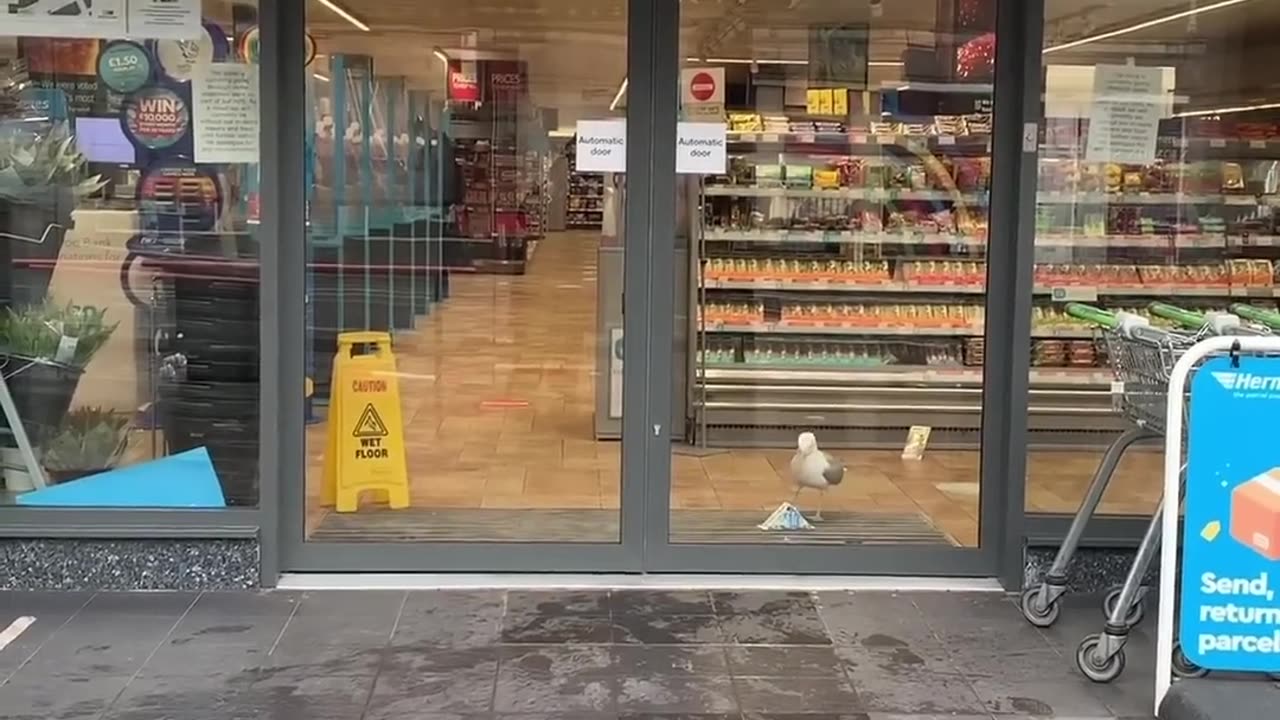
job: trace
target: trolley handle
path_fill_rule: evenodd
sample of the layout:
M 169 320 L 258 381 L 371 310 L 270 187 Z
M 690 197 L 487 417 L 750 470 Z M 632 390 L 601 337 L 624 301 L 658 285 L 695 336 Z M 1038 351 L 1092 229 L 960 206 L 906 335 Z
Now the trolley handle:
M 1266 327 L 1272 330 L 1280 330 L 1280 313 L 1266 310 L 1242 303 L 1233 303 L 1230 307 L 1231 312 L 1249 321 Z
M 1078 302 L 1072 302 L 1065 305 L 1065 312 L 1071 317 L 1097 325 L 1107 330 L 1116 330 L 1120 328 L 1121 322 L 1120 315 L 1104 309 Z
M 1200 330 L 1208 325 L 1208 320 L 1204 314 L 1187 310 L 1164 302 L 1153 302 L 1148 305 L 1148 309 L 1153 315 L 1173 322 L 1187 329 Z

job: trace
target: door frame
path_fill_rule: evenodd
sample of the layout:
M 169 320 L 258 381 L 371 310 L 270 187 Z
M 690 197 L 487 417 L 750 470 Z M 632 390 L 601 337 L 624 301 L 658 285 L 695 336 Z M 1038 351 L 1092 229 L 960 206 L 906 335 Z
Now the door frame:
M 751 544 L 680 545 L 669 541 L 672 444 L 656 424 L 648 441 L 645 504 L 647 518 L 643 564 L 646 571 L 678 572 L 808 573 L 998 577 L 1006 587 L 1018 587 L 1022 580 L 1022 543 L 1032 287 L 1035 195 L 1019 189 L 1036 186 L 1036 141 L 1024 148 L 1023 131 L 1038 135 L 1042 1 L 998 0 L 996 31 L 999 42 L 993 86 L 992 180 L 988 227 L 994 229 L 988 236 L 983 409 L 980 456 L 979 546 L 975 548 L 902 546 L 842 547 L 803 545 Z M 654 90 L 647 118 L 652 137 L 650 183 L 663 192 L 650 191 L 648 274 L 655 286 L 649 308 L 644 364 L 651 370 L 650 385 L 663 391 L 649 394 L 649 418 L 670 418 L 675 299 L 669 280 L 675 260 L 676 212 L 675 137 L 679 111 L 680 29 L 679 0 L 652 0 L 656 14 L 653 34 Z
M 292 188 L 274 198 L 279 208 L 278 248 L 266 271 L 279 281 L 263 304 L 263 326 L 279 329 L 280 349 L 273 357 L 264 353 L 264 388 L 269 377 L 278 381 L 279 392 L 287 398 L 278 426 L 265 425 L 263 443 L 280 456 L 279 566 L 285 572 L 642 572 L 645 525 L 644 492 L 651 422 L 657 374 L 643 362 L 623 363 L 620 535 L 617 543 L 460 542 L 390 543 L 310 542 L 305 540 L 306 457 L 303 391 L 305 328 L 301 320 L 305 311 L 305 225 L 302 129 L 297 113 L 283 113 L 276 120 L 281 187 Z M 646 330 L 651 324 L 651 263 L 645 261 L 651 245 L 650 213 L 654 173 L 648 153 L 631 151 L 628 155 L 623 247 L 623 330 L 629 356 L 650 343 Z M 653 143 L 652 129 L 642 119 L 653 111 L 652 97 L 655 3 L 633 0 L 627 10 L 628 147 L 647 148 Z M 290 66 L 272 83 L 285 108 L 303 107 L 305 80 L 302 66 Z M 278 29 L 287 41 L 280 44 L 285 57 L 303 57 L 304 22 Z M 306 9 L 302 0 L 277 0 L 283 17 L 303 17 Z
M 998 0 L 992 160 L 993 168 L 988 227 L 1007 229 L 989 236 L 980 488 L 980 540 L 978 548 L 900 546 L 850 547 L 754 545 L 678 545 L 668 541 L 672 450 L 671 435 L 675 290 L 672 286 L 676 207 L 675 141 L 679 102 L 679 0 L 631 0 L 627 12 L 627 176 L 624 227 L 623 329 L 629 357 L 623 368 L 620 535 L 618 543 L 314 543 L 305 541 L 305 424 L 302 406 L 306 239 L 301 117 L 291 112 L 271 112 L 263 121 L 279 142 L 263 146 L 264 178 L 264 204 L 275 208 L 277 245 L 264 251 L 263 275 L 278 281 L 263 292 L 263 336 L 274 330 L 278 343 L 263 343 L 263 386 L 277 389 L 269 399 L 279 423 L 263 425 L 263 466 L 276 469 L 280 497 L 263 498 L 268 522 L 263 529 L 263 576 L 269 585 L 279 569 L 286 572 L 673 572 L 912 575 L 998 578 L 1007 589 L 1022 583 L 1030 320 L 1032 297 L 1035 196 L 1020 189 L 1036 186 L 1036 147 L 1023 148 L 1023 133 L 1039 123 L 1042 1 Z M 275 33 L 281 58 L 302 57 L 305 24 L 284 21 L 305 15 L 303 0 L 263 0 L 277 6 Z M 272 107 L 303 108 L 304 70 L 281 60 L 274 75 L 264 76 L 263 91 L 284 100 Z

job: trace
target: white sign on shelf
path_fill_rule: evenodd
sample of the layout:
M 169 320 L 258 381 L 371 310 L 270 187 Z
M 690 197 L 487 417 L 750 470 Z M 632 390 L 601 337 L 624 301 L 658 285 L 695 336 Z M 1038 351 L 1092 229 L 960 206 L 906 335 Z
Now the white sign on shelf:
M 189 39 L 198 37 L 201 32 L 200 0 L 11 0 L 0 5 L 0 26 L 9 34 L 42 37 L 99 39 L 131 38 L 148 39 Z
M 259 158 L 259 83 L 258 66 L 238 63 L 211 63 L 198 67 L 192 82 L 192 92 L 194 124 L 194 155 L 196 163 L 257 163 Z
M 626 120 L 579 120 L 576 126 L 576 148 L 575 169 L 584 172 L 626 172 Z
M 1094 99 L 1087 133 L 1086 162 L 1112 162 L 1126 164 L 1149 164 L 1154 162 L 1159 122 L 1163 115 L 1164 97 L 1161 68 L 1107 65 L 1096 65 L 1094 72 Z
M 679 122 L 677 128 L 677 145 L 676 172 L 683 174 L 722 174 L 726 172 L 727 162 L 726 124 L 719 123 Z

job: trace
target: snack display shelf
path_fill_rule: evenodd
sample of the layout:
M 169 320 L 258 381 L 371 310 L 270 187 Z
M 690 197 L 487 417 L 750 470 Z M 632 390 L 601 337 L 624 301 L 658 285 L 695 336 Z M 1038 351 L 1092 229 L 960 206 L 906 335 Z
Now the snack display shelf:
M 1255 207 L 1260 205 L 1275 206 L 1280 205 L 1280 196 L 1268 194 L 1264 195 L 1254 195 L 1242 193 L 1219 193 L 1197 194 L 1170 192 L 1094 192 L 1072 191 L 1042 191 L 1037 194 L 1037 203 L 1041 205 L 1061 204 L 1075 205 L 1218 205 Z
M 720 290 L 822 292 L 909 294 L 964 294 L 981 295 L 986 292 L 985 286 L 978 284 L 957 284 L 933 285 L 896 282 L 872 283 L 851 283 L 836 281 L 744 280 L 709 279 L 702 284 L 707 289 Z M 1271 298 L 1280 297 L 1280 290 L 1272 287 L 1172 286 L 1103 286 L 1066 285 L 1062 286 L 1037 286 L 1034 291 L 1037 295 L 1086 294 L 1097 296 L 1140 297 L 1196 297 Z
M 896 325 L 845 325 L 833 323 L 811 323 L 803 324 L 791 322 L 731 323 L 714 321 L 708 321 L 705 328 L 708 333 L 730 333 L 753 334 L 880 336 L 902 337 L 907 336 L 958 337 L 983 337 L 984 326 L 979 324 L 944 326 Z M 1095 331 L 1082 327 L 1039 327 L 1032 330 L 1032 338 L 1089 339 L 1095 337 Z
M 986 237 L 949 233 L 923 232 L 864 232 L 835 229 L 743 229 L 708 227 L 703 229 L 703 239 L 710 242 L 766 243 L 822 243 L 880 245 L 913 245 L 986 246 Z M 1080 233 L 1037 233 L 1035 240 L 1037 246 L 1096 248 L 1114 248 L 1125 247 L 1163 249 L 1175 248 L 1179 249 L 1239 247 L 1280 247 L 1280 235 L 1262 234 L 1189 233 L 1169 234 L 1122 234 L 1088 235 Z
M 936 149 L 957 148 L 969 148 L 988 152 L 991 144 L 990 134 L 952 135 L 922 134 L 918 135 L 888 133 L 876 134 L 865 132 L 766 132 L 729 130 L 726 137 L 730 144 L 740 143 L 761 144 L 817 144 L 851 146 L 902 146 L 925 145 Z
M 756 186 L 744 185 L 710 185 L 704 188 L 704 195 L 711 197 L 748 197 L 814 199 L 843 199 L 887 202 L 898 201 L 951 202 L 984 203 L 988 202 L 988 192 L 966 192 L 943 190 L 922 190 L 844 187 L 829 188 Z
M 956 366 L 916 366 L 889 364 L 855 369 L 817 366 L 747 363 L 707 363 L 706 376 L 724 380 L 740 380 L 762 373 L 771 373 L 775 379 L 783 377 L 797 383 L 825 382 L 834 380 L 850 383 L 909 383 L 922 384 L 973 383 L 982 381 L 983 371 L 981 367 Z M 1030 373 L 1031 384 L 1069 385 L 1083 387 L 1109 386 L 1114 377 L 1110 371 L 1091 368 L 1033 368 Z

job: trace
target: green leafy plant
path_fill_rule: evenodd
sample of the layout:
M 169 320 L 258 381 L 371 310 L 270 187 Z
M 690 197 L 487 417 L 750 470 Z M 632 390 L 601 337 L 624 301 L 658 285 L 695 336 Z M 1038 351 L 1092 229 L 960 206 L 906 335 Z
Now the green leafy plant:
M 42 458 L 43 465 L 51 472 L 106 469 L 114 466 L 125 449 L 129 422 L 125 415 L 98 407 L 81 407 L 67 414 L 60 427 L 41 438 Z
M 106 324 L 106 310 L 92 306 L 80 306 L 69 303 L 63 306 L 48 302 L 16 309 L 9 308 L 0 320 L 0 347 L 12 354 L 59 362 L 76 367 L 84 367 L 92 357 L 109 339 L 119 324 Z
M 51 124 L 24 123 L 20 126 L 12 124 L 0 128 L 0 199 L 23 204 L 32 204 L 51 201 L 59 190 L 68 190 L 77 200 L 100 189 L 106 184 L 100 175 L 90 175 L 86 168 L 86 159 L 76 146 L 74 137 L 65 121 Z

